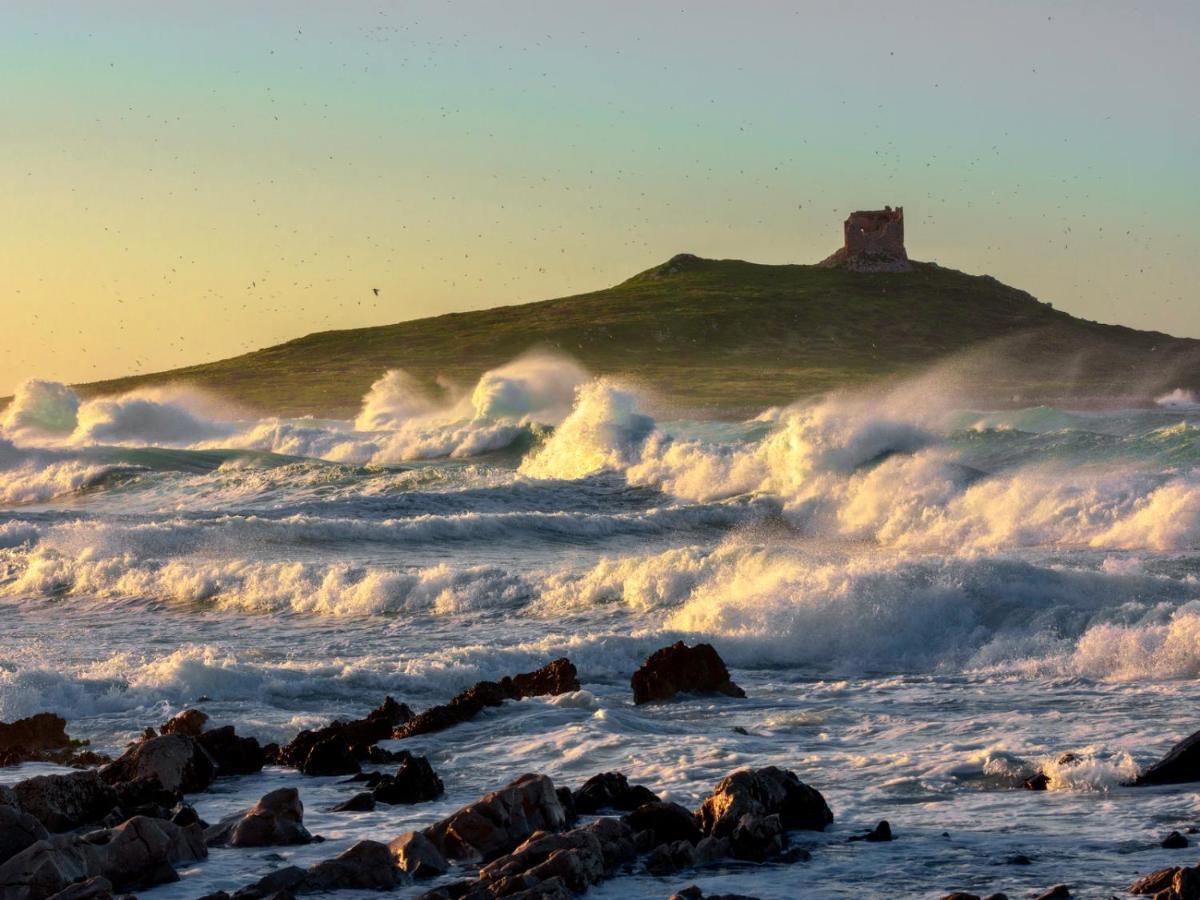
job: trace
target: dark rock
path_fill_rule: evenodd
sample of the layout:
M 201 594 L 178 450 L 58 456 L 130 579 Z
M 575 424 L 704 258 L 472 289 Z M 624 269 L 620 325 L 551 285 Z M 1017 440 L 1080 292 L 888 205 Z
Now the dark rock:
M 332 807 L 330 811 L 337 812 L 366 812 L 373 811 L 376 807 L 375 797 L 369 792 L 361 792 L 356 794 L 347 800 Z
M 95 770 L 83 772 L 37 776 L 19 782 L 12 786 L 13 796 L 19 808 L 38 819 L 49 832 L 67 831 L 81 826 L 100 822 L 118 803 L 117 791 L 102 781 Z
M 728 670 L 714 648 L 708 644 L 699 644 L 691 648 L 679 641 L 652 654 L 633 675 L 631 680 L 635 704 L 671 699 L 679 692 L 700 693 L 718 693 L 733 697 L 745 697 L 745 692 L 731 681 Z
M 1161 847 L 1168 849 L 1180 849 L 1189 847 L 1189 840 L 1177 831 L 1172 831 L 1161 843 Z
M 180 733 L 197 739 L 203 733 L 204 727 L 209 720 L 209 716 L 201 710 L 193 709 L 187 709 L 173 717 L 160 727 L 159 733 L 163 735 Z
M 228 725 L 199 734 L 197 738 L 200 744 L 209 754 L 216 764 L 218 776 L 244 775 L 257 773 L 262 770 L 266 760 L 263 750 L 255 738 L 238 736 L 233 725 Z
M 865 834 L 853 836 L 847 839 L 850 842 L 862 841 L 869 842 L 888 842 L 893 840 L 893 837 L 890 825 L 886 820 L 881 820 L 873 830 Z
M 556 794 L 563 808 L 568 827 L 573 826 L 579 818 L 579 814 L 574 801 L 574 797 L 571 790 L 566 787 L 557 787 Z
M 941 900 L 981 900 L 980 896 L 964 892 L 953 892 L 942 896 Z
M 209 846 L 255 847 L 306 844 L 312 841 L 311 835 L 303 825 L 303 806 L 296 788 L 285 787 L 269 792 L 248 810 L 229 816 L 205 830 L 204 837 Z
M 653 846 L 665 843 L 683 841 L 695 846 L 703 835 L 692 813 L 678 804 L 661 801 L 655 801 L 644 804 L 622 818 L 634 833 L 646 831 L 652 832 L 654 836 Z
M 170 821 L 174 824 L 180 827 L 186 827 L 193 824 L 197 825 L 203 830 L 209 826 L 199 816 L 193 807 L 186 803 L 180 802 L 170 811 Z
M 1200 867 L 1189 869 L 1185 867 L 1170 867 L 1155 871 L 1137 880 L 1127 888 L 1127 892 L 1138 895 L 1157 895 L 1163 892 L 1173 892 L 1177 894 L 1181 894 L 1180 888 L 1185 888 L 1194 881 L 1196 874 L 1200 872 Z M 1182 900 L 1182 898 L 1171 897 L 1168 893 L 1168 900 Z
M 405 873 L 416 878 L 434 877 L 447 873 L 449 864 L 434 844 L 421 832 L 411 831 L 389 842 L 388 847 L 397 866 Z
M 730 834 L 744 814 L 759 816 L 778 814 L 784 828 L 791 830 L 822 830 L 833 821 L 833 815 L 823 797 L 818 791 L 800 782 L 794 773 L 773 767 L 759 769 L 744 769 L 733 773 L 722 780 L 697 811 L 696 816 L 704 833 L 720 837 Z
M 102 876 L 95 876 L 73 884 L 63 890 L 52 895 L 48 900 L 112 900 L 113 885 L 110 881 Z
M 374 789 L 373 794 L 375 800 L 389 804 L 410 804 L 429 801 L 435 799 L 445 793 L 443 784 L 426 757 L 413 756 L 405 751 L 401 764 L 396 773 L 381 780 Z
M 1031 865 L 1032 861 L 1029 857 L 1023 854 L 1017 854 L 1007 858 L 1005 861 L 1007 865 Z
M 574 808 L 581 814 L 594 814 L 606 809 L 629 812 L 644 804 L 658 801 L 659 797 L 642 785 L 631 786 L 623 772 L 605 772 L 588 779 L 581 788 L 573 792 Z
M 371 748 L 380 741 L 390 738 L 394 730 L 412 717 L 412 712 L 407 705 L 399 703 L 389 696 L 380 706 L 362 719 L 349 721 L 336 721 L 320 729 L 302 731 L 286 746 L 271 754 L 264 748 L 264 759 L 296 768 L 306 774 L 321 775 L 351 774 L 360 770 L 359 761 L 367 758 Z
M 526 774 L 500 790 L 492 792 L 424 830 L 425 835 L 449 861 L 471 864 L 485 863 L 511 851 L 537 831 L 557 832 L 565 827 L 566 817 L 550 779 L 543 775 Z
M 180 733 L 150 738 L 134 744 L 119 758 L 100 770 L 101 777 L 109 784 L 132 781 L 136 779 L 155 779 L 167 791 L 187 793 L 199 792 L 208 788 L 216 774 L 216 767 L 212 758 L 196 739 Z
M 1061 884 L 1052 888 L 1037 896 L 1036 900 L 1069 900 L 1071 894 L 1068 885 Z
M 748 814 L 742 817 L 729 836 L 729 855 L 737 859 L 759 862 L 763 862 L 782 853 L 787 843 L 787 837 L 778 814 L 759 816 Z
M 503 678 L 500 682 L 482 681 L 452 698 L 449 703 L 427 709 L 394 730 L 393 737 L 405 738 L 420 734 L 439 731 L 473 718 L 486 707 L 499 706 L 506 700 L 518 700 L 527 697 L 553 695 L 580 690 L 575 666 L 566 658 L 559 658 L 536 671 Z
M 647 871 L 654 875 L 662 876 L 673 874 L 685 869 L 694 868 L 698 863 L 698 856 L 695 846 L 686 840 L 679 840 L 662 843 L 656 846 L 647 858 L 645 865 Z
M 1177 743 L 1159 762 L 1151 765 L 1133 781 L 1134 786 L 1176 784 L 1200 781 L 1200 730 Z
M 698 886 L 692 885 L 677 892 L 671 896 L 670 900 L 757 900 L 759 899 L 748 895 L 735 894 L 705 895 Z
M 0 864 L 38 841 L 48 838 L 48 832 L 37 818 L 12 806 L 0 805 Z
M 994 893 L 984 898 L 984 900 L 1009 900 L 1008 896 L 1003 893 Z
M 64 719 L 48 711 L 9 723 L 0 722 L 0 768 L 17 765 L 21 763 L 39 761 L 79 767 L 107 762 L 107 757 L 88 751 L 79 750 L 88 742 L 72 740 L 66 733 Z
M 1050 779 L 1044 772 L 1040 771 L 1029 778 L 1025 779 L 1022 785 L 1024 789 L 1036 791 L 1044 791 L 1048 789 Z
M 374 841 L 362 840 L 334 858 L 317 863 L 309 869 L 297 893 L 353 889 L 387 891 L 408 882 L 408 876 L 398 868 L 387 845 Z

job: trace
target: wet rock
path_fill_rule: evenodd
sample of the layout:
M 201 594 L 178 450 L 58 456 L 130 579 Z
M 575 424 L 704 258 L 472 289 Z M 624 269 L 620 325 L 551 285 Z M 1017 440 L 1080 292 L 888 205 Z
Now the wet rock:
M 48 832 L 37 818 L 14 807 L 5 805 L 0 807 L 0 864 L 38 841 L 48 838 Z
M 412 712 L 406 704 L 399 703 L 389 696 L 381 705 L 362 719 L 346 721 L 339 720 L 319 729 L 301 731 L 290 743 L 273 754 L 264 751 L 265 759 L 296 768 L 305 774 L 320 775 L 351 774 L 360 771 L 359 761 L 368 758 L 371 748 L 380 741 L 390 738 L 394 730 L 412 718 Z
M 1032 860 L 1027 855 L 1021 854 L 1017 854 L 1008 857 L 1005 861 L 1006 864 L 1011 865 L 1019 865 L 1023 866 L 1032 864 Z
M 238 736 L 233 725 L 228 725 L 203 732 L 196 739 L 215 762 L 218 776 L 244 775 L 257 773 L 263 769 L 266 759 L 263 749 L 255 738 Z
M 693 868 L 697 865 L 699 860 L 695 846 L 684 839 L 662 843 L 656 846 L 648 856 L 645 863 L 646 870 L 652 874 L 660 876 L 673 874 L 685 869 Z
M 775 814 L 767 816 L 758 816 L 747 814 L 742 817 L 729 836 L 729 855 L 737 859 L 759 862 L 763 862 L 782 853 L 787 844 L 787 837 L 779 816 Z
M 266 794 L 249 809 L 225 818 L 205 831 L 204 836 L 209 846 L 255 847 L 306 844 L 312 841 L 311 835 L 302 823 L 303 817 L 303 806 L 296 788 L 284 787 Z
M 66 890 L 74 883 L 98 876 L 107 879 L 118 890 L 139 890 L 178 879 L 172 864 L 198 860 L 208 855 L 199 827 L 179 828 L 169 822 L 135 816 L 116 828 L 97 831 L 82 835 L 64 835 L 39 841 L 0 865 L 0 890 L 6 900 L 35 900 Z
M 186 827 L 193 824 L 199 825 L 202 830 L 207 828 L 208 826 L 200 817 L 193 807 L 187 803 L 179 802 L 170 812 L 170 821 L 174 824 L 180 827 Z
M 511 851 L 537 831 L 558 832 L 565 827 L 566 817 L 550 779 L 543 775 L 526 774 L 502 789 L 488 794 L 426 829 L 425 835 L 449 861 L 471 864 L 485 863 Z
M 859 841 L 872 842 L 889 842 L 893 840 L 893 835 L 888 821 L 882 819 L 873 830 L 865 834 L 852 836 L 848 838 L 848 842 L 855 842 Z
M 699 693 L 718 693 L 733 697 L 745 697 L 745 692 L 731 681 L 729 673 L 723 661 L 710 644 L 700 644 L 690 647 L 679 641 L 652 654 L 633 675 L 631 680 L 635 704 L 672 699 L 678 692 Z
M 1068 885 L 1060 884 L 1044 892 L 1036 897 L 1036 900 L 1069 900 L 1071 894 Z
M 823 797 L 817 790 L 801 782 L 794 773 L 773 766 L 759 769 L 744 769 L 733 773 L 722 780 L 697 811 L 696 816 L 704 833 L 720 837 L 730 834 L 745 814 L 762 816 L 778 814 L 785 830 L 822 830 L 833 821 L 833 815 Z
M 940 900 L 981 900 L 981 896 L 963 892 L 953 892 L 942 896 Z
M 698 886 L 693 885 L 679 891 L 671 896 L 670 900 L 757 900 L 759 899 L 748 895 L 735 894 L 705 895 Z
M 416 878 L 436 877 L 448 871 L 449 864 L 438 849 L 422 832 L 411 831 L 391 841 L 388 847 L 397 866 L 405 873 Z
M 378 782 L 373 791 L 375 801 L 394 805 L 399 804 L 411 804 L 433 800 L 445 793 L 443 784 L 426 757 L 414 756 L 405 752 L 400 766 L 394 775 L 385 777 Z
M 15 803 L 20 809 L 36 818 L 49 832 L 60 832 L 99 822 L 118 804 L 118 792 L 102 781 L 98 773 L 94 770 L 74 773 L 37 776 L 19 782 L 11 787 Z
M 373 811 L 376 807 L 375 798 L 371 792 L 361 792 L 356 794 L 347 800 L 332 807 L 330 811 L 337 812 L 366 812 Z
M 94 876 L 83 881 L 75 883 L 50 897 L 49 900 L 111 900 L 114 888 L 109 880 L 101 876 Z
M 167 791 L 187 793 L 199 792 L 208 788 L 216 774 L 216 766 L 212 758 L 196 739 L 179 733 L 150 738 L 134 744 L 119 758 L 100 770 L 101 777 L 109 784 L 132 781 L 136 779 L 155 779 Z
M 630 812 L 644 804 L 658 801 L 659 797 L 647 788 L 640 785 L 631 786 L 623 772 L 605 772 L 594 776 L 587 780 L 582 787 L 572 793 L 575 810 L 581 814 L 594 814 L 607 809 Z
M 560 787 L 556 789 L 556 795 L 563 808 L 566 818 L 568 827 L 573 826 L 579 818 L 579 814 L 575 804 L 572 792 L 568 787 Z
M 200 736 L 209 720 L 209 716 L 201 710 L 195 709 L 186 709 L 169 720 L 159 729 L 160 735 L 175 734 L 183 734 L 194 738 Z
M 517 700 L 528 697 L 560 694 L 580 690 L 575 666 L 566 658 L 559 658 L 536 671 L 503 678 L 500 682 L 482 681 L 452 698 L 449 703 L 427 709 L 394 730 L 394 737 L 403 738 L 442 730 L 473 718 L 486 707 L 499 706 L 506 700 Z
M 65 731 L 66 721 L 53 713 L 43 712 L 9 723 L 0 722 L 0 768 L 17 765 L 24 762 L 40 761 L 79 766 L 108 761 L 107 757 L 87 751 L 80 752 L 79 748 L 86 745 L 87 741 L 76 741 L 70 738 Z
M 634 833 L 649 832 L 653 834 L 652 847 L 669 842 L 684 841 L 694 846 L 703 835 L 692 813 L 678 804 L 659 801 L 644 804 L 621 819 Z
M 1189 840 L 1177 831 L 1172 831 L 1161 843 L 1161 847 L 1168 849 L 1180 849 L 1189 847 Z
M 1034 775 L 1024 780 L 1022 787 L 1027 790 L 1038 791 L 1044 791 L 1048 789 L 1050 779 L 1044 772 L 1040 771 Z
M 387 845 L 375 841 L 363 840 L 355 844 L 335 858 L 317 863 L 310 868 L 296 893 L 354 889 L 363 890 L 390 890 L 409 881 L 408 876 L 398 868 Z
M 1134 780 L 1134 786 L 1176 784 L 1200 781 L 1200 730 L 1179 742 L 1158 762 L 1149 767 Z

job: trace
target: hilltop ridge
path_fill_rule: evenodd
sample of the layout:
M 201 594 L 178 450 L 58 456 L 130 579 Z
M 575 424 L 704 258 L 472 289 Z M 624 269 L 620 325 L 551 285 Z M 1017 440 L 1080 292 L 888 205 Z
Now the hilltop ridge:
M 681 410 L 736 415 L 844 386 L 910 373 L 934 361 L 969 351 L 960 363 L 996 403 L 1095 402 L 1107 397 L 1139 402 L 1178 386 L 1200 386 L 1200 341 L 1077 319 L 991 277 L 970 275 L 930 263 L 913 262 L 905 273 L 868 273 L 811 265 L 770 265 L 681 254 L 611 287 L 568 297 L 406 321 L 390 325 L 316 333 L 222 361 L 78 386 L 85 397 L 180 381 L 211 390 L 258 410 L 276 414 L 352 415 L 372 381 L 388 368 L 402 368 L 429 384 L 439 377 L 470 385 L 482 372 L 538 348 L 568 354 L 597 374 L 618 376 L 650 387 L 661 402 Z

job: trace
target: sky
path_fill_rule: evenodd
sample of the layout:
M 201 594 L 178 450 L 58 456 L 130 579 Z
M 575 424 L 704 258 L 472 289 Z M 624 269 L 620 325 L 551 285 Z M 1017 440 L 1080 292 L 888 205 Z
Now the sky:
M 27 376 L 75 382 L 203 363 L 310 333 L 578 293 L 617 283 L 680 252 L 774 263 L 818 261 L 840 245 L 842 220 L 851 209 L 904 205 L 909 256 L 1005 281 L 1078 316 L 1200 338 L 1199 117 L 1200 3 L 1182 2 L 912 0 L 902 3 L 491 0 L 418 2 L 4 0 L 0 19 L 0 395 Z

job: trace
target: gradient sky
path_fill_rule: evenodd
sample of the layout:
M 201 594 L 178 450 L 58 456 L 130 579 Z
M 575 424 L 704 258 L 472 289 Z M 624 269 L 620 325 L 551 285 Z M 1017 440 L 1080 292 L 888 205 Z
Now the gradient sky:
M 810 2 L 414 2 L 7 0 L 0 6 L 0 305 L 0 394 L 27 375 L 79 381 L 207 361 L 313 332 L 581 292 L 615 283 L 682 251 L 766 262 L 813 262 L 835 249 L 847 210 L 903 204 L 910 256 L 996 277 L 1080 316 L 1199 337 L 1200 126 L 1195 97 L 1200 75 L 1200 2 Z

